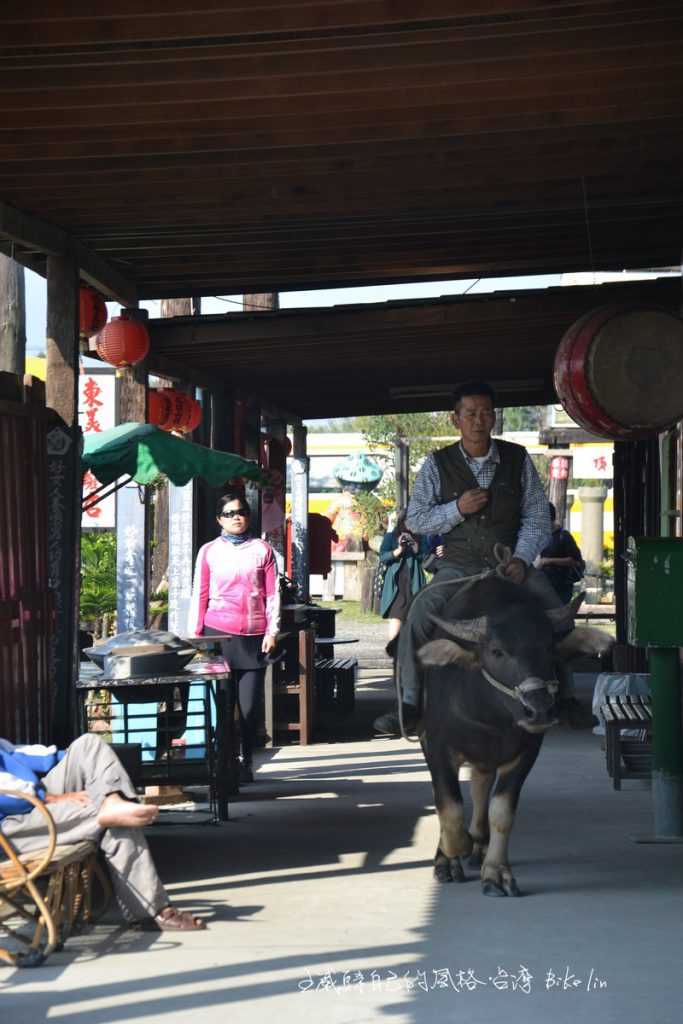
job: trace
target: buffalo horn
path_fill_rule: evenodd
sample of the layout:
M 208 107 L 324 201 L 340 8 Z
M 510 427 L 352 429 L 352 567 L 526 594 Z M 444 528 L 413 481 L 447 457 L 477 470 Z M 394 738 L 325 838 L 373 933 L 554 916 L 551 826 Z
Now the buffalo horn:
M 458 620 L 451 622 L 442 619 L 436 616 L 431 616 L 431 621 L 440 627 L 449 635 L 457 639 L 472 642 L 480 642 L 485 636 L 487 629 L 487 620 L 486 616 L 479 617 L 465 620 Z
M 573 621 L 576 614 L 585 597 L 585 590 L 572 599 L 569 603 L 558 608 L 550 609 L 546 609 L 546 615 L 556 629 L 573 626 Z

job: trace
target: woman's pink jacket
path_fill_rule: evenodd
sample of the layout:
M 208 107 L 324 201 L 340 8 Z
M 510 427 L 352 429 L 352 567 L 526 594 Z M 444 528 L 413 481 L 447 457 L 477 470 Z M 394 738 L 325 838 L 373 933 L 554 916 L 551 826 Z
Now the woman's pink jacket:
M 280 601 L 277 564 L 271 546 L 257 537 L 236 545 L 219 538 L 202 546 L 197 556 L 188 623 L 188 632 L 192 637 L 201 635 L 205 626 L 227 633 L 240 635 L 277 634 L 280 623 Z

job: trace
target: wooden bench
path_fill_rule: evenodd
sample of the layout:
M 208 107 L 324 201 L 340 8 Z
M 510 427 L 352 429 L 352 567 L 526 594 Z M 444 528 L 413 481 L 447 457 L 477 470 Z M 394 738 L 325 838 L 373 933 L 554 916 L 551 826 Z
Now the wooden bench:
M 650 740 L 652 721 L 650 698 L 646 696 L 623 695 L 607 697 L 605 703 L 601 705 L 601 713 L 605 723 L 607 771 L 613 782 L 614 790 L 621 790 L 621 779 L 649 779 L 651 774 L 651 757 L 652 749 Z M 622 737 L 623 730 L 638 730 L 638 737 Z
M 104 909 L 109 901 L 110 889 L 108 880 L 97 862 L 97 845 L 91 841 L 58 846 L 54 821 L 41 799 L 26 794 L 2 789 L 0 794 L 18 797 L 33 804 L 45 817 L 47 843 L 43 849 L 19 855 L 8 837 L 0 831 L 0 850 L 7 858 L 0 861 L 0 929 L 19 945 L 18 953 L 0 945 L 0 960 L 17 967 L 33 967 L 41 965 L 55 949 L 60 949 L 77 926 L 91 923 L 93 919 L 92 895 L 94 877 L 98 878 L 104 897 Z

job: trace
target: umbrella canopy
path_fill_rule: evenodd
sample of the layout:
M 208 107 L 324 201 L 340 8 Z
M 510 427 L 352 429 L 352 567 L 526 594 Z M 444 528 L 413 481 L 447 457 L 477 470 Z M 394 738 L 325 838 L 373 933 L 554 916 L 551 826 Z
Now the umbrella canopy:
M 183 486 L 196 476 L 201 476 L 212 486 L 217 487 L 234 477 L 244 477 L 261 484 L 267 479 L 258 464 L 231 453 L 214 450 L 181 439 L 150 424 L 126 423 L 105 431 L 84 436 L 84 448 L 81 461 L 84 470 L 90 470 L 104 486 L 124 475 L 130 476 L 138 483 L 144 485 L 153 483 L 160 475 L 166 476 L 174 485 Z
M 378 486 L 383 476 L 383 470 L 373 459 L 363 453 L 349 455 L 334 467 L 333 472 L 340 486 L 351 493 L 370 492 Z

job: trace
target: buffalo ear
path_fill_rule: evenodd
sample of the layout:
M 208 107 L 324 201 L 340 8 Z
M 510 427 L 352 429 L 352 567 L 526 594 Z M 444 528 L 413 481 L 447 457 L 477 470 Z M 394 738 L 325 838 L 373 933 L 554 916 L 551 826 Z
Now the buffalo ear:
M 604 631 L 594 627 L 581 626 L 576 628 L 557 643 L 554 651 L 561 656 L 564 660 L 568 660 L 579 655 L 603 655 L 610 651 L 615 642 L 615 638 Z
M 453 641 L 443 638 L 428 642 L 418 650 L 418 660 L 425 666 L 444 666 L 450 664 L 457 664 L 463 667 L 474 667 L 477 663 L 477 655 L 465 649 Z

